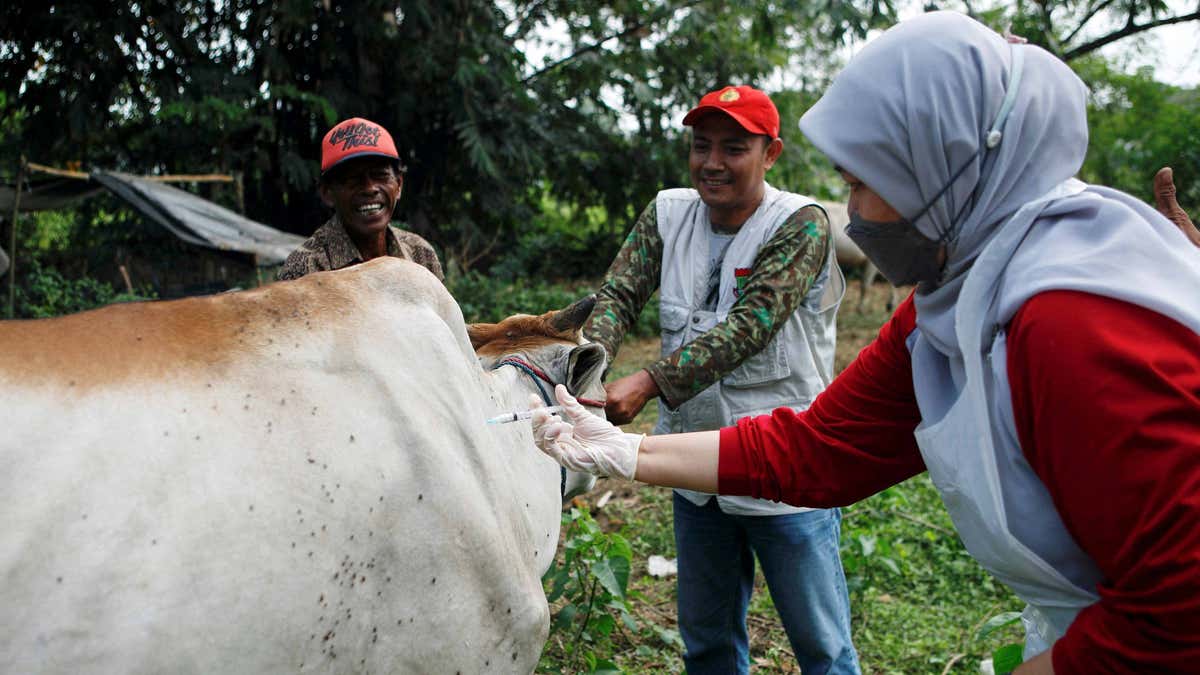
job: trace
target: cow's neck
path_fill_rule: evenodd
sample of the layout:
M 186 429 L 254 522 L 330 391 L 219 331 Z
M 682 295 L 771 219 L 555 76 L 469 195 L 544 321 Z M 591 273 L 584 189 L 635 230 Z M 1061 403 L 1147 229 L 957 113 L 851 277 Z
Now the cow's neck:
M 511 366 L 500 366 L 492 369 L 487 374 L 493 385 L 493 389 L 502 400 L 506 411 L 513 410 L 524 410 L 530 407 L 530 395 L 536 395 L 540 401 L 545 399 L 532 378 L 518 368 Z M 547 385 L 547 393 L 553 395 Z

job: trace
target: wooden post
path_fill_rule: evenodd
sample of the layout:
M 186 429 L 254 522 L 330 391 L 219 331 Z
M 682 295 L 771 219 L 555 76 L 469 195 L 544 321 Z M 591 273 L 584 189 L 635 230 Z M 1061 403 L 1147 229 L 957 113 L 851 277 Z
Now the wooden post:
M 21 155 L 18 168 L 14 201 L 10 221 L 11 225 L 9 247 L 10 266 L 9 273 L 9 286 L 7 312 L 7 317 L 11 319 L 15 318 L 15 285 L 18 255 L 16 250 L 19 206 L 25 176 L 26 162 L 24 155 Z
M 130 276 L 125 265 L 119 265 L 118 268 L 125 285 L 126 290 L 129 295 L 133 295 L 135 293 L 132 285 Z
M 241 171 L 233 172 L 237 207 L 238 207 L 238 213 L 244 216 L 245 214 L 244 201 L 244 183 L 243 174 Z

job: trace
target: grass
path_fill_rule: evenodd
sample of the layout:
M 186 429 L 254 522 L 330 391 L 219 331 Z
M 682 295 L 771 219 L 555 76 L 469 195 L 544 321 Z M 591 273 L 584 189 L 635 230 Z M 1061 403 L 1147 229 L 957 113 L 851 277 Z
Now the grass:
M 1022 638 L 1017 627 L 1008 627 L 979 641 L 975 636 L 985 620 L 1001 612 L 1019 610 L 1023 603 L 987 575 L 964 550 L 929 479 L 923 474 L 843 510 L 842 556 L 850 591 L 853 636 L 864 673 L 978 673 L 979 662 L 997 648 Z M 640 631 L 619 634 L 614 654 L 597 654 L 611 659 L 627 673 L 682 673 L 682 646 L 675 631 L 675 579 L 649 577 L 645 563 L 651 554 L 674 558 L 670 490 L 602 479 L 593 490 L 575 501 L 589 510 L 605 531 L 622 533 L 631 543 L 634 555 L 630 586 Z M 760 574 L 748 617 L 752 673 L 795 673 L 799 671 Z M 887 317 L 885 285 L 872 287 L 864 313 L 855 312 L 859 287 L 854 282 L 839 317 L 839 339 L 836 361 L 839 372 L 874 336 Z M 658 339 L 629 340 L 620 350 L 609 379 L 630 373 L 659 357 Z M 562 659 L 564 634 L 552 634 L 543 655 L 542 666 L 553 670 Z M 649 432 L 658 414 L 652 403 L 626 429 Z

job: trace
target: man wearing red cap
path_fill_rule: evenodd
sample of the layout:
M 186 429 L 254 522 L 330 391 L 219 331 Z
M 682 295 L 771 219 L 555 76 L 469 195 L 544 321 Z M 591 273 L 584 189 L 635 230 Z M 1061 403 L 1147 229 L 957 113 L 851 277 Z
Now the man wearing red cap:
M 439 278 L 443 278 L 442 268 L 436 253 L 426 240 L 416 234 L 389 225 L 403 185 L 403 171 L 392 137 L 382 126 L 361 118 L 354 118 L 338 123 L 322 139 L 322 171 L 318 188 L 323 202 L 334 210 L 334 215 L 285 260 L 276 277 L 281 280 L 295 279 L 312 272 L 339 269 L 385 255 L 411 260 L 424 266 Z
M 845 285 L 833 257 L 827 216 L 812 199 L 775 189 L 763 180 L 783 149 L 778 112 L 766 93 L 743 85 L 710 92 L 682 121 L 692 129 L 688 168 L 694 189 L 665 189 L 645 208 L 607 273 L 584 334 L 613 354 L 655 289 L 660 292 L 662 358 L 634 374 L 607 384 L 607 416 L 615 425 L 629 422 L 651 398 L 659 398 L 658 434 L 720 429 L 743 417 L 767 413 L 782 405 L 803 410 L 832 379 L 836 313 Z M 801 509 L 770 501 L 676 490 L 674 497 L 675 536 L 678 559 L 678 615 L 688 673 L 747 673 L 750 665 L 745 621 L 757 558 L 803 673 L 859 673 L 850 635 L 848 597 L 839 554 L 840 512 L 835 509 Z

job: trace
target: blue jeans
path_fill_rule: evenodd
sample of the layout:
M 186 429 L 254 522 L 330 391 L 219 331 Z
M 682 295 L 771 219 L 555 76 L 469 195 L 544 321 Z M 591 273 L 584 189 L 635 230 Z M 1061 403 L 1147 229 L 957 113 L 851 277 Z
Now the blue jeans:
M 678 564 L 677 600 L 680 631 L 686 647 L 684 659 L 688 675 L 749 673 L 749 643 L 745 620 L 752 591 L 756 556 L 803 675 L 859 673 L 859 664 L 851 641 L 848 594 L 839 554 L 840 510 L 835 509 L 769 516 L 742 516 L 723 513 L 714 497 L 703 508 L 674 493 L 674 519 Z

